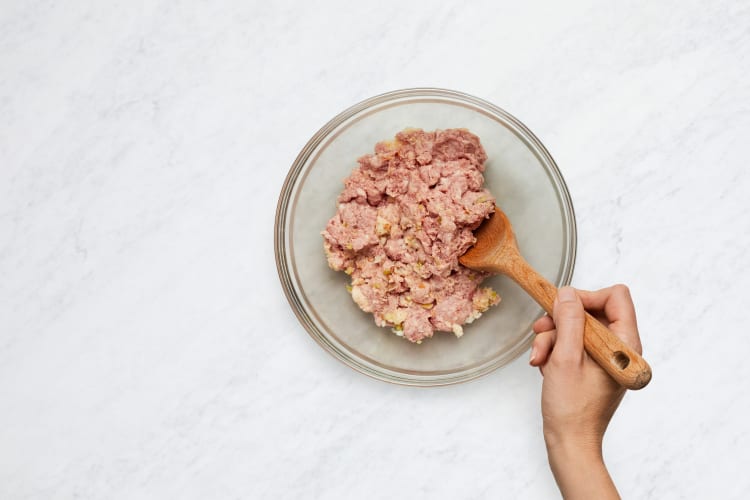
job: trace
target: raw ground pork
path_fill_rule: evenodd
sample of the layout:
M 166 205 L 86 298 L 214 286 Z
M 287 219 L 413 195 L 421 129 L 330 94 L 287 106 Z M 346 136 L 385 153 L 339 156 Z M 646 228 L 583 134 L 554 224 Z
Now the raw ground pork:
M 353 299 L 363 311 L 373 313 L 377 326 L 391 326 L 396 334 L 418 343 L 438 331 L 449 331 L 460 337 L 463 333 L 462 325 L 471 322 L 501 300 L 495 291 L 479 286 L 488 274 L 472 271 L 459 264 L 458 259 L 474 242 L 472 231 L 494 211 L 495 199 L 482 185 L 486 154 L 477 136 L 464 129 L 437 130 L 429 133 L 419 129 L 406 129 L 396 135 L 395 140 L 377 143 L 375 153 L 360 157 L 358 166 L 344 182 L 345 187 L 338 199 L 338 209 L 322 233 L 329 266 L 352 276 L 350 291 Z

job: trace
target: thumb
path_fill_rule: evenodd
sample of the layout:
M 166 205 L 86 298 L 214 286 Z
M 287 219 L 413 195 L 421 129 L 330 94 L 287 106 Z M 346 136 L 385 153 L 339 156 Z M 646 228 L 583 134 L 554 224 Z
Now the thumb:
M 563 362 L 580 363 L 583 358 L 583 334 L 585 322 L 585 314 L 582 302 L 572 287 L 562 287 L 558 291 L 553 310 L 553 318 L 557 332 L 557 337 L 552 355 L 554 359 Z

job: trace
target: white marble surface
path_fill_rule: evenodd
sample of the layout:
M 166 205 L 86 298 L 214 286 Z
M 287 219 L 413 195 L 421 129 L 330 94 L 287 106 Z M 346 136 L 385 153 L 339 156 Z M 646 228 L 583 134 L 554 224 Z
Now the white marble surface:
M 0 499 L 263 498 L 550 498 L 558 494 L 546 463 L 539 411 L 540 375 L 522 360 L 473 383 L 431 390 L 398 387 L 368 379 L 337 362 L 309 339 L 285 302 L 274 267 L 272 231 L 276 198 L 288 168 L 305 141 L 326 121 L 348 105 L 383 91 L 419 85 L 459 89 L 497 103 L 524 121 L 545 142 L 569 182 L 579 222 L 579 257 L 573 284 L 590 289 L 619 281 L 629 283 L 637 304 L 644 345 L 656 377 L 646 390 L 628 395 L 612 423 L 605 446 L 606 459 L 624 498 L 748 498 L 750 371 L 747 323 L 750 233 L 750 6 L 746 1 L 576 2 L 283 2 L 63 2 L 6 0 L 0 4 Z

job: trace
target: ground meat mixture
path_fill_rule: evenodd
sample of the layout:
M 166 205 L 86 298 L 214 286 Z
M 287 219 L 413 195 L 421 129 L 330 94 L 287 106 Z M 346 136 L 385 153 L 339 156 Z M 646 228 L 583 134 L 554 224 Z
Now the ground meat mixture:
M 477 136 L 464 129 L 437 130 L 429 133 L 419 129 L 407 129 L 397 134 L 395 140 L 377 143 L 375 153 L 360 157 L 358 166 L 344 182 L 345 187 L 338 199 L 338 209 L 322 233 L 328 262 L 331 268 L 352 275 L 350 290 L 353 299 L 363 311 L 373 313 L 377 326 L 391 326 L 395 333 L 417 343 L 439 331 L 449 331 L 460 337 L 463 333 L 462 325 L 471 322 L 501 300 L 495 291 L 479 286 L 488 275 L 470 270 L 459 264 L 458 259 L 474 242 L 473 230 L 494 211 L 495 198 L 482 186 L 486 154 Z

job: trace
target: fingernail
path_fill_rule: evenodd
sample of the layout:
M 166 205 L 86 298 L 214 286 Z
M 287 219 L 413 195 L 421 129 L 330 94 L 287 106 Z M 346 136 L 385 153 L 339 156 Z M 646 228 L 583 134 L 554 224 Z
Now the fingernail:
M 558 292 L 557 298 L 559 302 L 576 302 L 576 293 L 572 287 L 567 286 L 559 289 Z
M 532 346 L 531 352 L 529 360 L 529 364 L 531 364 L 535 358 L 536 356 L 536 347 L 534 346 Z

